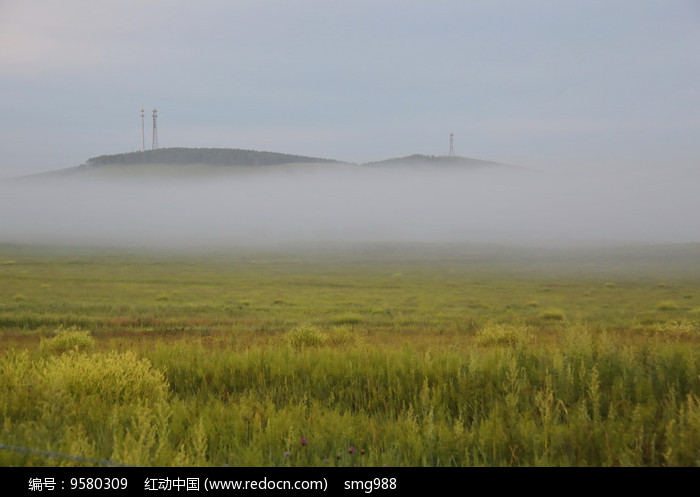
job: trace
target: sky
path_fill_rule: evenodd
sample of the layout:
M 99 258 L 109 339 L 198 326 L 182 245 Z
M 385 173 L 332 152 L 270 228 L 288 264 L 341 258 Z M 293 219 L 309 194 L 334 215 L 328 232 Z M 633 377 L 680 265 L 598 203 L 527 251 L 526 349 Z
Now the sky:
M 140 150 L 142 143 L 140 108 L 146 109 L 146 147 L 151 148 L 151 109 L 158 108 L 158 140 L 161 147 L 226 147 L 280 152 L 360 163 L 416 154 L 448 154 L 450 132 L 457 155 L 518 165 L 563 174 L 587 171 L 639 174 L 684 175 L 697 182 L 700 162 L 700 0 L 201 0 L 0 0 L 0 179 L 75 166 L 94 156 Z

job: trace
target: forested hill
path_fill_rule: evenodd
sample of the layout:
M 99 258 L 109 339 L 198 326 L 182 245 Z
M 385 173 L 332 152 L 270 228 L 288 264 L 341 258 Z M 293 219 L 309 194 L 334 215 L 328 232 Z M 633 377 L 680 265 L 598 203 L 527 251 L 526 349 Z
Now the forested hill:
M 338 163 L 334 160 L 301 156 L 272 152 L 266 152 L 250 150 L 219 148 L 163 148 L 154 150 L 100 156 L 88 159 L 83 166 L 93 168 L 117 165 L 154 164 L 183 165 L 200 164 L 216 166 L 254 166 L 277 165 L 296 163 Z
M 408 156 L 367 163 L 366 166 L 460 166 L 475 167 L 488 166 L 507 166 L 504 164 L 495 162 L 457 156 L 440 156 L 415 154 Z
M 178 147 L 96 156 L 77 166 L 15 178 L 13 180 L 28 180 L 54 178 L 76 177 L 101 179 L 152 177 L 181 177 L 194 178 L 225 174 L 249 173 L 253 170 L 274 170 L 278 168 L 304 168 L 331 165 L 347 165 L 363 167 L 415 167 L 419 168 L 430 167 L 450 168 L 457 167 L 468 169 L 505 165 L 500 163 L 454 156 L 415 155 L 362 164 L 354 164 L 336 160 L 272 152 L 225 148 L 190 148 Z

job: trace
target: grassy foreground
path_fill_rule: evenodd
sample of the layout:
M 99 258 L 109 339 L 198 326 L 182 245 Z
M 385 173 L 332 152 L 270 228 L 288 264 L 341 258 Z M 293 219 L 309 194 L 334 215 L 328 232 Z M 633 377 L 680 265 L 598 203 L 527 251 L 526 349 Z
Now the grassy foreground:
M 700 466 L 700 249 L 697 245 L 578 251 L 501 249 L 494 247 L 363 246 L 297 250 L 236 250 L 190 254 L 0 246 L 0 444 L 125 464 L 158 466 Z M 97 462 L 0 449 L 0 465 L 89 465 Z

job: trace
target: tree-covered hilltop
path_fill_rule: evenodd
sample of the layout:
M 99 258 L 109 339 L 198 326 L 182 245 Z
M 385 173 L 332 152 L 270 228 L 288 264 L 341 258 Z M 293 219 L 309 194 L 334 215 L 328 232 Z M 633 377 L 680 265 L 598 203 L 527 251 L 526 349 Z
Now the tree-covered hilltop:
M 471 167 L 484 166 L 504 166 L 504 164 L 495 162 L 457 156 L 431 155 L 414 154 L 406 157 L 394 158 L 374 162 L 366 163 L 365 166 L 433 166 L 437 165 L 442 166 L 467 166 Z
M 278 165 L 294 163 L 336 163 L 340 161 L 280 153 L 249 150 L 220 148 L 163 148 L 160 149 L 100 156 L 88 159 L 84 166 L 93 168 L 98 167 L 118 165 L 153 164 L 183 165 L 200 164 L 219 166 L 257 166 Z
M 81 165 L 14 178 L 12 180 L 33 180 L 50 178 L 81 177 L 103 178 L 108 177 L 171 177 L 179 176 L 194 177 L 243 172 L 250 173 L 252 169 L 269 170 L 278 167 L 300 167 L 334 165 L 361 166 L 358 164 L 339 160 L 264 151 L 224 148 L 196 148 L 174 147 L 142 151 L 104 155 L 89 158 Z M 456 156 L 440 156 L 415 154 L 409 156 L 365 163 L 360 167 L 419 168 L 430 167 L 476 169 L 498 166 L 515 167 L 495 162 Z

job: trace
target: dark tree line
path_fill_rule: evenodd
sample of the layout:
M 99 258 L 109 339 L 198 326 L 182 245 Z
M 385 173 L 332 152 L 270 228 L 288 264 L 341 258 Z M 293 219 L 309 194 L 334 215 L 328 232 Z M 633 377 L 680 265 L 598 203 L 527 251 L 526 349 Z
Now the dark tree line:
M 86 163 L 87 166 L 97 167 L 109 165 L 152 164 L 170 164 L 174 165 L 201 164 L 220 166 L 255 166 L 278 165 L 292 163 L 333 163 L 338 161 L 333 160 L 270 152 L 236 149 L 210 148 L 164 148 L 144 151 L 100 156 L 89 159 Z

